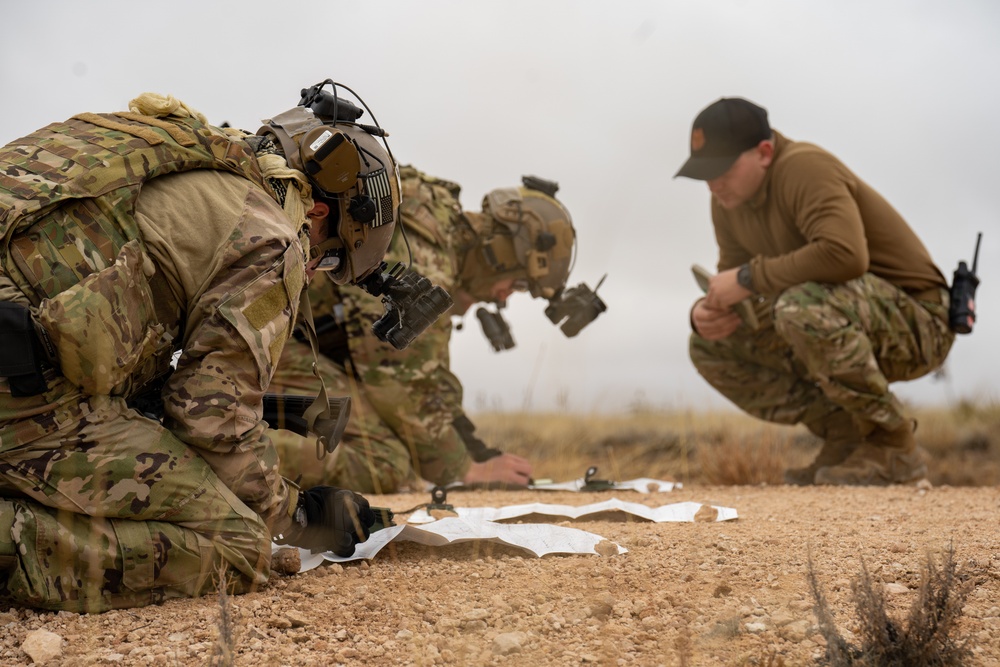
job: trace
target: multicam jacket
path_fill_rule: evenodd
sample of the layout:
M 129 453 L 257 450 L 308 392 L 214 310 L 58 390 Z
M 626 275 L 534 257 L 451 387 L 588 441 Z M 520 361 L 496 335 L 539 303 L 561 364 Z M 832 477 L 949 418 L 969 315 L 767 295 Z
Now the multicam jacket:
M 333 313 L 342 335 L 327 338 L 322 351 L 329 357 L 351 365 L 362 384 L 361 389 L 384 421 L 409 448 L 415 473 L 433 483 L 447 483 L 463 477 L 471 462 L 465 443 L 453 423 L 462 414 L 462 384 L 450 370 L 449 353 L 451 321 L 444 315 L 401 352 L 372 334 L 372 323 L 385 312 L 380 300 L 356 289 L 338 289 L 325 281 L 314 279 L 309 288 L 317 318 Z M 452 294 L 457 285 L 459 269 L 456 253 L 457 227 L 463 215 L 458 199 L 460 189 L 458 185 L 426 175 L 411 166 L 401 167 L 402 190 L 401 217 L 413 256 L 413 268 Z M 390 267 L 396 262 L 410 262 L 398 225 L 386 259 Z
M 181 351 L 175 369 L 163 391 L 165 423 L 180 439 L 199 449 L 234 493 L 262 517 L 284 518 L 296 497 L 277 474 L 276 457 L 261 421 L 261 400 L 293 321 L 304 280 L 304 253 L 299 237 L 301 224 L 288 221 L 249 144 L 193 117 L 153 116 L 131 113 L 85 114 L 49 126 L 0 149 L 0 301 L 28 305 L 52 356 L 45 374 L 47 389 L 37 396 L 13 397 L 5 379 L 0 378 L 0 448 L 30 442 L 82 417 L 81 398 L 96 395 L 128 397 L 168 371 L 172 354 Z M 203 201 L 176 201 L 201 194 Z M 187 210 L 201 211 L 194 220 Z

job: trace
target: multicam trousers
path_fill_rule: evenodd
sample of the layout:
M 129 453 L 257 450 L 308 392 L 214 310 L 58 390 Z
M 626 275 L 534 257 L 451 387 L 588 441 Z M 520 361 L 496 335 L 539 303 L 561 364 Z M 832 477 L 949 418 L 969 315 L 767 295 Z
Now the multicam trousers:
M 56 430 L 26 443 L 18 441 L 18 423 L 6 423 L 0 432 L 0 548 L 15 552 L 13 568 L 0 573 L 0 594 L 22 605 L 86 613 L 146 605 L 170 598 L 198 596 L 215 590 L 224 576 L 232 593 L 246 592 L 268 581 L 270 562 L 270 534 L 258 515 L 241 502 L 220 480 L 205 460 L 161 425 L 128 408 L 123 400 L 99 395 L 79 403 L 79 420 L 69 420 Z
M 773 303 L 771 319 L 754 332 L 743 325 L 726 339 L 711 342 L 692 333 L 688 352 L 697 370 L 713 387 L 749 414 L 768 421 L 785 424 L 819 424 L 834 413 L 844 409 L 860 423 L 876 424 L 891 431 L 905 423 L 905 408 L 890 390 L 890 382 L 916 379 L 942 366 L 955 337 L 948 327 L 948 297 L 945 289 L 919 295 L 916 299 L 876 275 L 866 274 L 842 284 L 808 282 L 785 290 Z

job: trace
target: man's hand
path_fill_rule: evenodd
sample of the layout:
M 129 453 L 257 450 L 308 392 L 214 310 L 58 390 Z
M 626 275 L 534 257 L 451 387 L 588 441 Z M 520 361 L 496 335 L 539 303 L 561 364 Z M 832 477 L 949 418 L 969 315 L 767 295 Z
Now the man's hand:
M 317 486 L 299 492 L 299 501 L 295 512 L 293 528 L 279 541 L 316 552 L 332 551 L 339 556 L 346 557 L 353 555 L 357 543 L 365 541 L 369 535 L 376 518 L 367 500 L 360 495 L 348 490 L 329 486 Z
M 739 302 L 751 296 L 752 292 L 740 285 L 737 279 L 738 267 L 721 272 L 709 279 L 709 289 L 705 298 L 707 307 L 715 310 L 726 311 Z
M 524 458 L 510 454 L 501 454 L 481 463 L 473 462 L 462 480 L 465 485 L 500 483 L 505 485 L 526 487 L 529 483 L 532 468 L 530 463 Z
M 710 341 L 721 340 L 732 334 L 741 325 L 742 321 L 736 313 L 728 309 L 718 309 L 708 306 L 708 298 L 703 298 L 696 303 L 691 313 L 691 320 L 696 332 L 703 338 Z

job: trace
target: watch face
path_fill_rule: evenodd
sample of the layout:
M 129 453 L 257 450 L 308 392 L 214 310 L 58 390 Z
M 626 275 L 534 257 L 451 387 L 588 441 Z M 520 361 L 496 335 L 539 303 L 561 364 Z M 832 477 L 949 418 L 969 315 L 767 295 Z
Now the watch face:
M 749 264 L 740 267 L 737 274 L 737 280 L 740 285 L 753 292 L 752 279 Z

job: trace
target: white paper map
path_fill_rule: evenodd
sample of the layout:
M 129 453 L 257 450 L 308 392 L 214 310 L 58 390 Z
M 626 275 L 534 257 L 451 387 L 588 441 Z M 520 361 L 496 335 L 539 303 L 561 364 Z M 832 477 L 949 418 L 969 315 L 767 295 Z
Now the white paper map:
M 737 511 L 732 508 L 705 505 L 695 502 L 680 502 L 653 508 L 637 503 L 625 502 L 615 498 L 605 501 L 579 506 L 539 503 L 507 506 L 499 508 L 485 507 L 464 508 L 456 507 L 454 511 L 462 518 L 472 521 L 499 521 L 536 514 L 557 517 L 578 518 L 593 514 L 607 512 L 622 512 L 640 517 L 655 522 L 693 522 L 700 511 L 706 508 L 714 511 L 714 517 L 706 520 L 717 521 L 737 519 Z M 423 508 L 413 513 L 409 519 L 410 524 L 426 524 L 435 520 Z
M 574 528 L 544 524 L 523 524 L 509 525 L 480 520 L 470 520 L 459 517 L 448 517 L 423 525 L 408 524 L 392 526 L 374 533 L 363 543 L 357 545 L 354 555 L 340 558 L 331 552 L 316 554 L 300 549 L 301 572 L 315 568 L 324 561 L 343 562 L 372 558 L 390 541 L 412 541 L 431 546 L 441 546 L 474 540 L 486 540 L 498 542 L 523 549 L 538 557 L 553 553 L 562 554 L 613 555 L 627 553 L 626 549 L 598 535 Z M 599 552 L 596 548 L 600 543 L 606 543 Z M 273 550 L 288 548 L 275 546 Z

